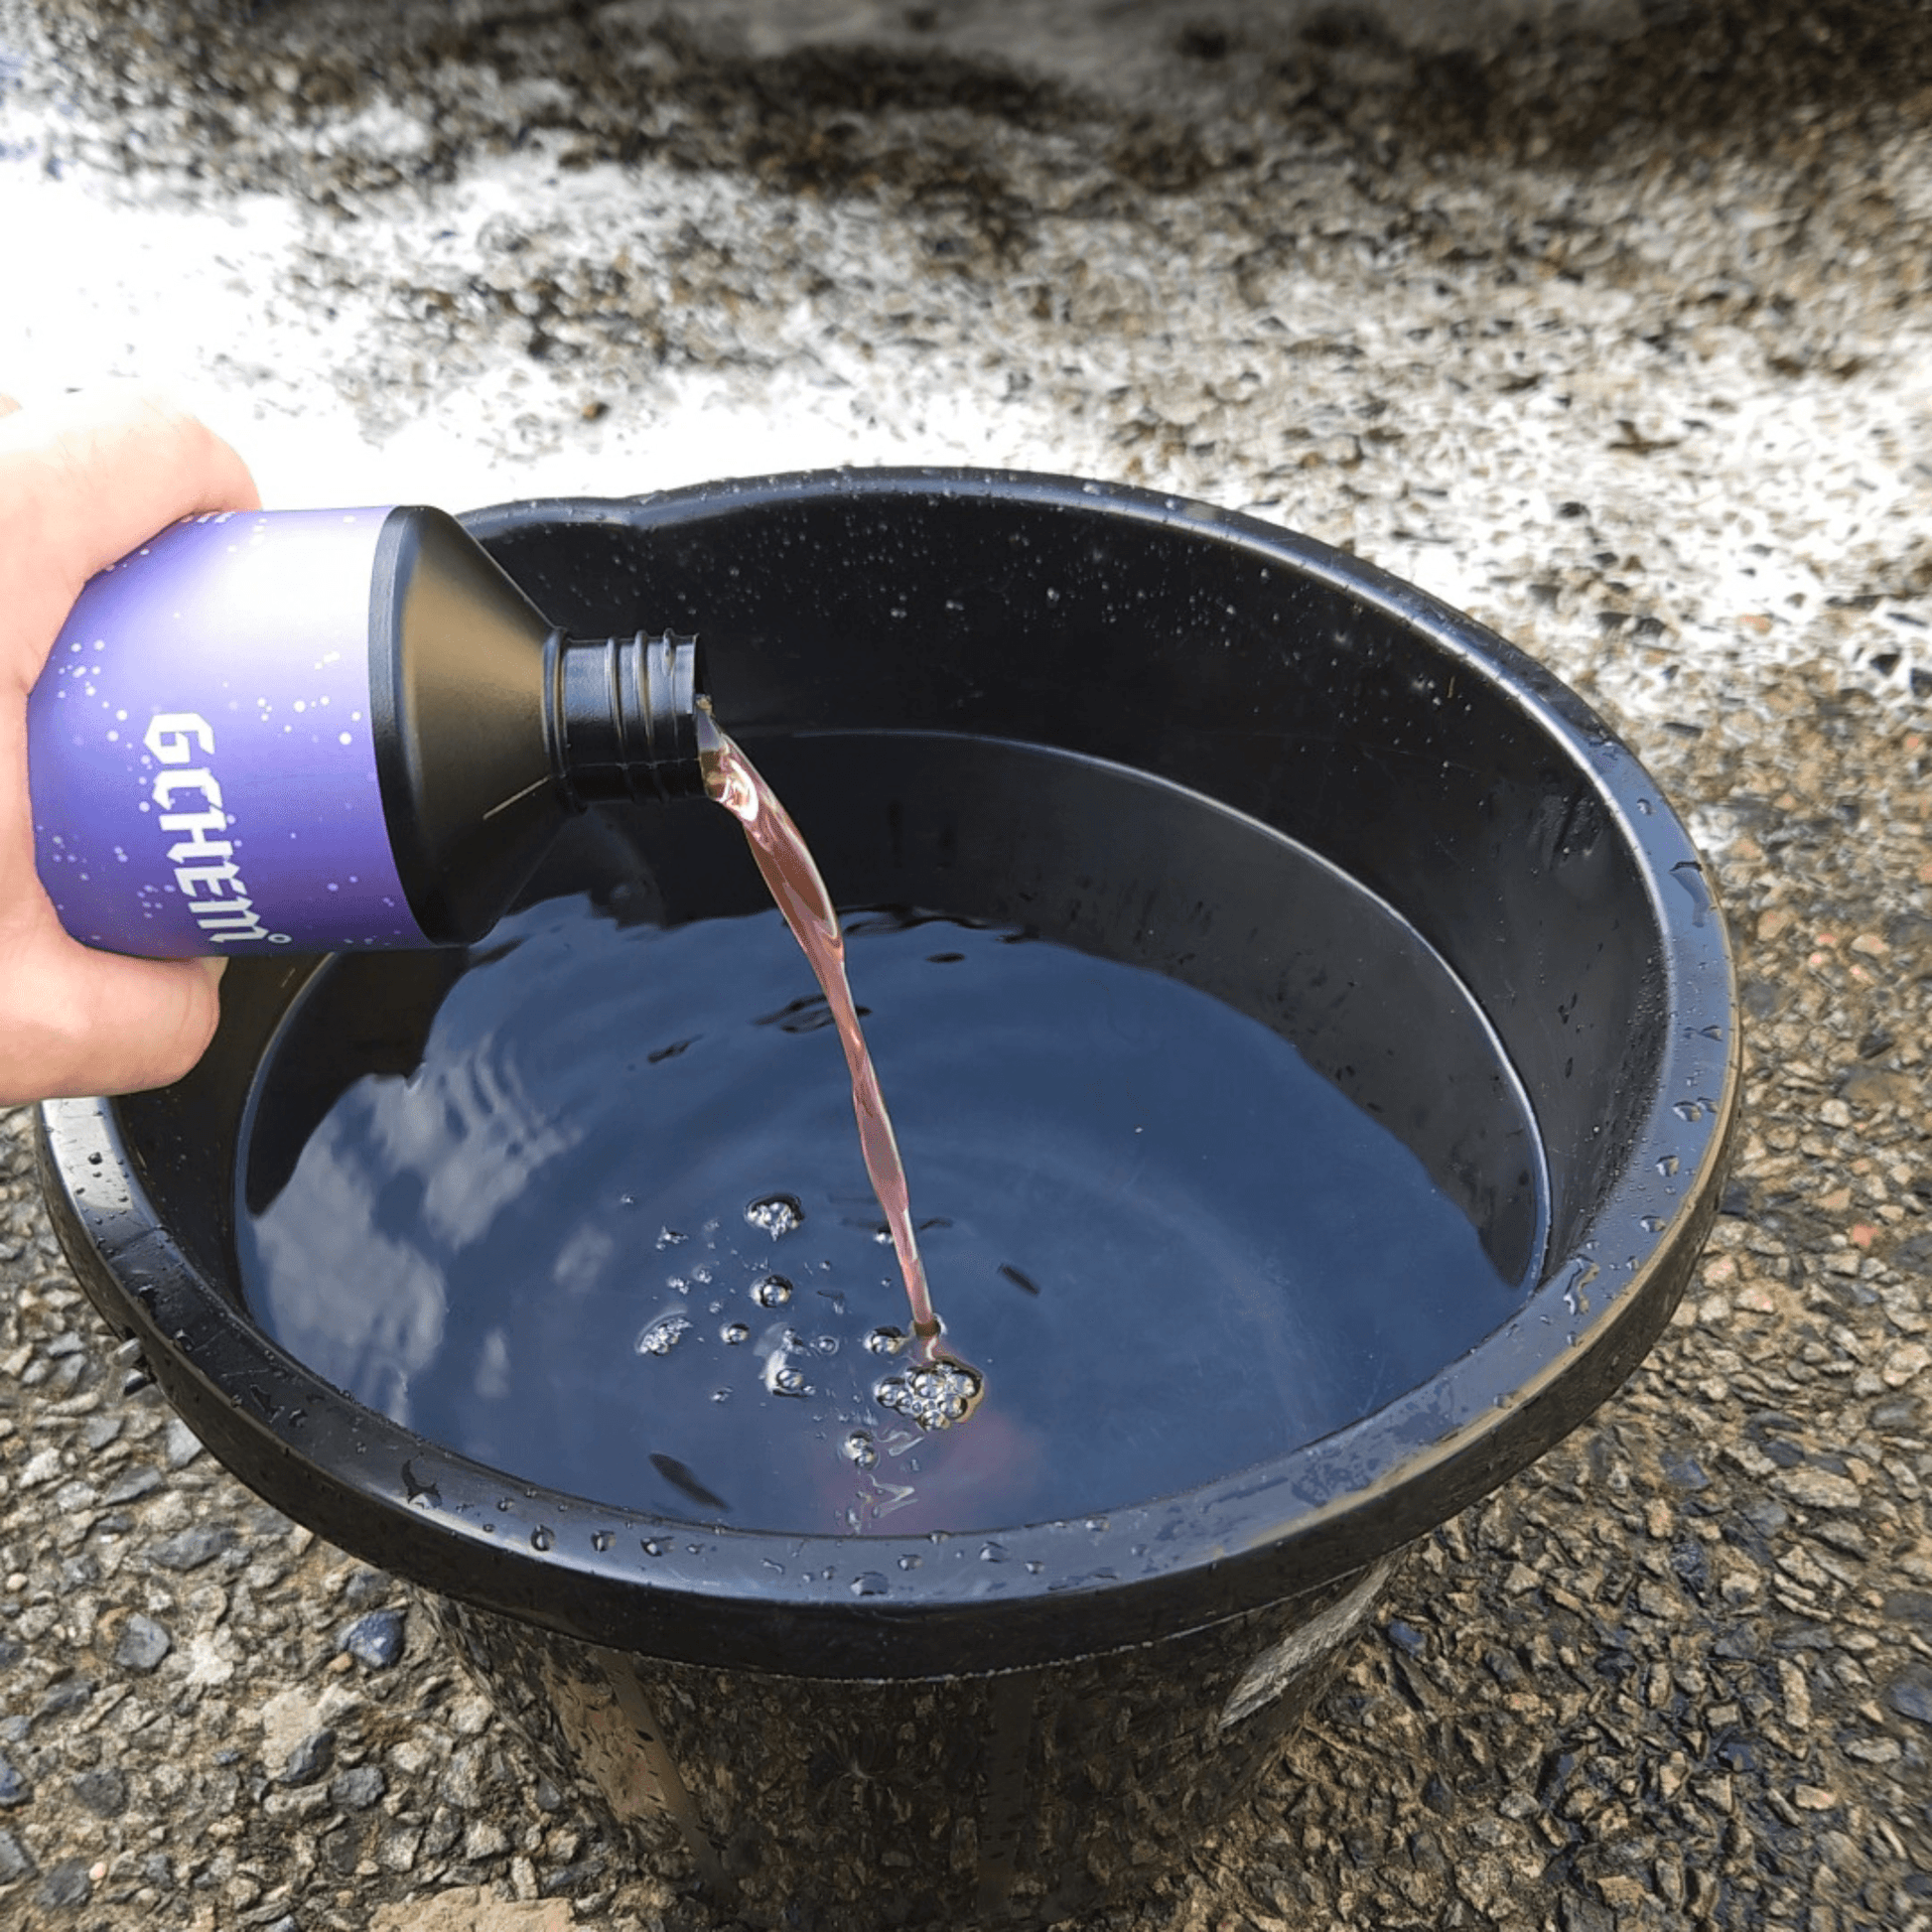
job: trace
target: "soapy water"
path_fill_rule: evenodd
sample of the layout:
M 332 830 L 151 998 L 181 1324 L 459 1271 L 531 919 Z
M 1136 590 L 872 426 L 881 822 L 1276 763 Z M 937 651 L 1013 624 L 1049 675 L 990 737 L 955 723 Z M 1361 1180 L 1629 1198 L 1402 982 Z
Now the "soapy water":
M 1487 1253 L 1479 1229 L 1395 1135 L 1309 1066 L 1292 1043 L 1199 991 L 1017 932 L 888 910 L 842 921 L 920 1206 L 918 1235 L 978 1368 L 923 1361 L 855 1138 L 836 1030 L 767 1024 L 797 998 L 798 952 L 775 912 L 671 927 L 627 926 L 576 897 L 514 914 L 461 970 L 345 956 L 323 967 L 288 1014 L 245 1123 L 235 1240 L 248 1305 L 275 1339 L 331 1382 L 442 1445 L 521 1479 L 686 1521 L 804 1533 L 986 1531 L 1102 1512 L 1223 1476 L 1342 1426 L 1430 1375 L 1520 1308 L 1533 1251 Z M 966 1427 L 934 1427 L 973 1395 L 953 1374 L 983 1375 L 980 1404 Z M 1521 1125 L 1528 1113 L 1499 1062 L 1498 1107 Z M 342 1062 L 350 1030 L 370 1071 L 345 1083 Z M 309 1092 L 317 1111 L 261 1102 Z M 1485 1199 L 1517 1182 L 1514 1157 Z
M 885 1378 L 874 1390 L 877 1401 L 925 1430 L 945 1429 L 965 1419 L 984 1393 L 983 1378 L 968 1365 L 952 1360 L 943 1359 L 918 1365 L 901 1374 Z
M 776 1239 L 798 1227 L 802 1223 L 803 1213 L 801 1204 L 787 1196 L 775 1195 L 751 1202 L 745 1210 L 745 1221 Z

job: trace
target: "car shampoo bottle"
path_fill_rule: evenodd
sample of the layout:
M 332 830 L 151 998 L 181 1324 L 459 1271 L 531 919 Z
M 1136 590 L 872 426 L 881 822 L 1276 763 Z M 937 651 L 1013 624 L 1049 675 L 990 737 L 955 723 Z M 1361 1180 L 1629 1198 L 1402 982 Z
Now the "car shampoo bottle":
M 696 642 L 685 636 L 567 639 L 450 515 L 425 507 L 211 513 L 180 522 L 90 580 L 61 631 L 29 702 L 29 774 L 39 874 L 69 931 L 90 946 L 156 957 L 471 943 L 495 923 L 568 816 L 600 800 L 703 797 Z

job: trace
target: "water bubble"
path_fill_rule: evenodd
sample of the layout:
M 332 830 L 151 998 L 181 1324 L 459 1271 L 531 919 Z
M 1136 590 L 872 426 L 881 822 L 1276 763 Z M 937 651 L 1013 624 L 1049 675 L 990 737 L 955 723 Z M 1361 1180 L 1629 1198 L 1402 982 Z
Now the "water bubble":
M 876 1400 L 926 1430 L 941 1430 L 965 1419 L 983 1393 L 983 1378 L 970 1366 L 943 1356 L 882 1381 L 875 1390 Z
M 1679 1173 L 1680 1165 L 1679 1158 L 1673 1154 L 1667 1154 L 1656 1162 L 1657 1173 L 1666 1177 L 1674 1176 Z
M 755 1200 L 746 1207 L 745 1218 L 748 1223 L 762 1230 L 775 1239 L 795 1230 L 805 1218 L 803 1206 L 795 1197 L 784 1194 L 775 1194 Z
M 996 1541 L 987 1541 L 979 1551 L 979 1560 L 983 1562 L 996 1563 L 1005 1561 L 1008 1554 L 1004 1546 Z
M 1653 1214 L 1646 1214 L 1640 1218 L 1640 1224 L 1645 1231 L 1652 1233 L 1660 1232 L 1666 1223 L 1663 1217 Z
M 871 1331 L 865 1338 L 865 1345 L 869 1351 L 876 1354 L 887 1355 L 897 1353 L 903 1346 L 906 1338 L 902 1330 L 892 1326 L 882 1326 Z
M 657 1539 L 643 1539 L 640 1543 L 640 1548 L 643 1554 L 652 1557 L 658 1557 L 664 1554 L 667 1547 L 665 1543 Z
M 600 1531 L 593 1533 L 591 1540 L 593 1549 L 600 1553 L 608 1552 L 612 1548 L 615 1538 L 610 1531 Z
M 856 1576 L 848 1587 L 854 1596 L 874 1596 L 888 1593 L 889 1584 L 885 1576 L 877 1572 L 865 1572 Z
M 658 1251 L 684 1243 L 689 1238 L 686 1234 L 663 1225 L 659 1232 L 654 1245 Z M 623 1205 L 632 1205 L 634 1197 L 627 1195 L 621 1197 Z
M 822 1356 L 830 1356 L 838 1353 L 840 1344 L 837 1336 L 826 1334 L 814 1338 L 811 1344 L 813 1351 Z
M 710 1399 L 715 1404 L 727 1402 L 731 1399 L 732 1391 L 728 1385 L 714 1389 Z
M 861 1470 L 872 1469 L 878 1462 L 878 1452 L 876 1445 L 868 1432 L 861 1430 L 855 1430 L 847 1436 L 842 1446 L 842 1453 Z
M 775 1349 L 766 1361 L 763 1379 L 768 1392 L 775 1395 L 796 1398 L 809 1396 L 814 1392 L 803 1369 L 790 1360 L 784 1349 Z
M 554 1534 L 548 1527 L 539 1525 L 531 1533 L 529 1541 L 534 1549 L 541 1553 L 550 1551 L 554 1544 Z
M 721 1340 L 729 1345 L 741 1344 L 750 1338 L 751 1329 L 745 1322 L 733 1321 L 725 1324 L 720 1331 Z
M 682 1335 L 690 1328 L 691 1322 L 686 1316 L 675 1312 L 662 1315 L 645 1326 L 637 1336 L 634 1346 L 637 1353 L 662 1357 L 669 1355 Z
M 902 1571 L 910 1572 L 920 1567 L 922 1562 L 921 1557 L 915 1553 L 907 1553 L 897 1558 L 897 1567 Z
M 764 1277 L 755 1285 L 752 1291 L 752 1299 L 760 1306 L 766 1308 L 775 1308 L 783 1306 L 789 1302 L 793 1293 L 793 1284 L 784 1277 L 775 1274 Z

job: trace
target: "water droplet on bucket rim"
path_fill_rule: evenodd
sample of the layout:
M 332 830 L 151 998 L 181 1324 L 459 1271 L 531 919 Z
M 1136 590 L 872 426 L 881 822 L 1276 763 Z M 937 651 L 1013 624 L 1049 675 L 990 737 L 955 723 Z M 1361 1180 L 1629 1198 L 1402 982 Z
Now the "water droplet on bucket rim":
M 1693 925 L 1704 925 L 1713 906 L 1713 898 L 1702 865 L 1693 859 L 1676 863 L 1671 869 L 1672 876 L 1691 897 L 1693 912 Z

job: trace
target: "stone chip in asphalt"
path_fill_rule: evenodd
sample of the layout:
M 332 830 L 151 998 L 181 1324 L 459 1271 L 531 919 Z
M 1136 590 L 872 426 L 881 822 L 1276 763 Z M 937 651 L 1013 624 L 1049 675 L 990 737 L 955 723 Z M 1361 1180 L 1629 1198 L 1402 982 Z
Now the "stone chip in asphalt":
M 231 1548 L 236 1540 L 235 1531 L 225 1526 L 196 1525 L 154 1544 L 150 1552 L 152 1560 L 163 1568 L 184 1573 L 196 1570 Z
M 405 1612 L 396 1608 L 383 1608 L 366 1613 L 344 1628 L 338 1636 L 338 1648 L 372 1669 L 387 1669 L 396 1663 L 403 1650 Z
M 114 1661 L 123 1668 L 144 1674 L 156 1670 L 173 1647 L 173 1638 L 166 1626 L 142 1612 L 134 1611 L 126 1618 L 114 1650 Z

